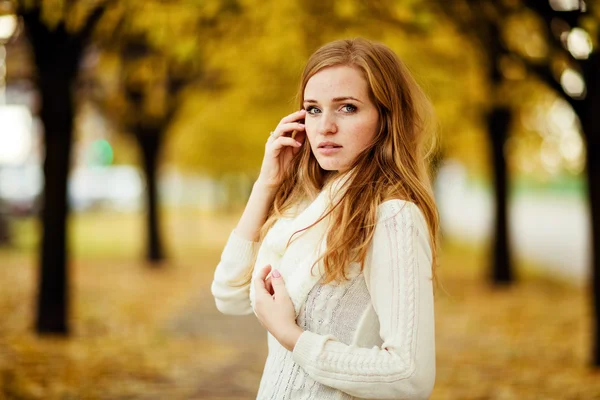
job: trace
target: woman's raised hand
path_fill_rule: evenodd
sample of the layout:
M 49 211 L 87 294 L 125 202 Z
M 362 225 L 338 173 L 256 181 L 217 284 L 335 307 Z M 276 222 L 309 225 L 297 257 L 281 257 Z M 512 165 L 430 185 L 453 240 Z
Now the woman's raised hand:
M 302 109 L 283 118 L 268 139 L 265 148 L 265 153 L 258 180 L 259 183 L 270 189 L 277 189 L 282 183 L 283 177 L 293 158 L 298 152 L 306 139 L 306 135 L 304 129 L 304 125 L 301 120 L 305 118 L 306 111 Z M 294 139 L 285 135 L 295 130 L 297 133 Z

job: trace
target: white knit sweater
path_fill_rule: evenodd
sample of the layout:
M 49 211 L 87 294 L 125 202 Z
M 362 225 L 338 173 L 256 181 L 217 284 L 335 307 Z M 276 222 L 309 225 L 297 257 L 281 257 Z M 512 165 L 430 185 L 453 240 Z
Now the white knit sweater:
M 310 267 L 326 246 L 325 232 L 329 224 L 328 217 L 303 233 L 296 236 L 286 251 L 285 246 L 292 233 L 311 224 L 342 191 L 334 191 L 335 183 L 330 191 L 325 190 L 312 202 L 296 209 L 299 213 L 278 220 L 261 243 L 245 240 L 232 231 L 216 269 L 211 289 L 218 309 L 225 314 L 241 315 L 253 313 L 253 286 L 232 287 L 229 281 L 237 279 L 251 267 L 253 252 L 258 251 L 255 272 L 268 263 L 281 272 L 296 310 L 298 325 L 304 330 L 291 353 L 268 333 L 268 354 L 257 398 L 261 400 L 308 399 L 428 399 L 432 391 L 435 378 L 434 304 L 431 276 L 431 252 L 427 225 L 419 208 L 413 203 L 400 200 L 389 200 L 380 205 L 373 239 L 362 273 L 357 262 L 348 266 L 348 281 L 323 285 L 318 281 L 323 271 L 321 261 L 311 276 Z

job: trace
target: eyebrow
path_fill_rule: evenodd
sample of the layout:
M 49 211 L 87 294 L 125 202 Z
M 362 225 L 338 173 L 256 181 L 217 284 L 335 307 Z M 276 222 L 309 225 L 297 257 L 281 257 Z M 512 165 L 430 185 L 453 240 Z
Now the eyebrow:
M 332 102 L 339 102 L 347 100 L 354 100 L 359 102 L 362 103 L 362 101 L 358 99 L 351 96 L 345 96 L 341 97 L 337 97 L 332 99 Z M 309 99 L 305 99 L 304 102 L 305 103 L 319 103 L 315 100 Z

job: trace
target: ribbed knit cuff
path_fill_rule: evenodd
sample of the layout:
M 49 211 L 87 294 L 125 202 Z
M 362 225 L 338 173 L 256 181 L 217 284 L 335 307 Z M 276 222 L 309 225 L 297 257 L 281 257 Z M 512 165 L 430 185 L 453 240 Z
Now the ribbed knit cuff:
M 260 242 L 254 242 L 241 237 L 233 229 L 224 248 L 222 253 L 221 258 L 225 260 L 242 261 L 248 261 L 252 260 L 253 256 L 258 250 L 260 246 Z
M 314 365 L 317 357 L 321 352 L 327 341 L 334 338 L 330 335 L 321 335 L 308 331 L 304 331 L 298 339 L 293 350 L 293 360 L 303 368 L 309 365 Z

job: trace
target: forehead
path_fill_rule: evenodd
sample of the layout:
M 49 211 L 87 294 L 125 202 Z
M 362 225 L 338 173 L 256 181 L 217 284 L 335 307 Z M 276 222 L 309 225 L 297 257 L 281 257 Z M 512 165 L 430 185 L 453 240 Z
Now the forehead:
M 309 99 L 321 100 L 325 101 L 340 96 L 350 96 L 360 98 L 364 98 L 368 97 L 368 85 L 361 70 L 355 67 L 345 66 L 327 67 L 311 77 L 307 83 L 304 93 L 304 98 Z

